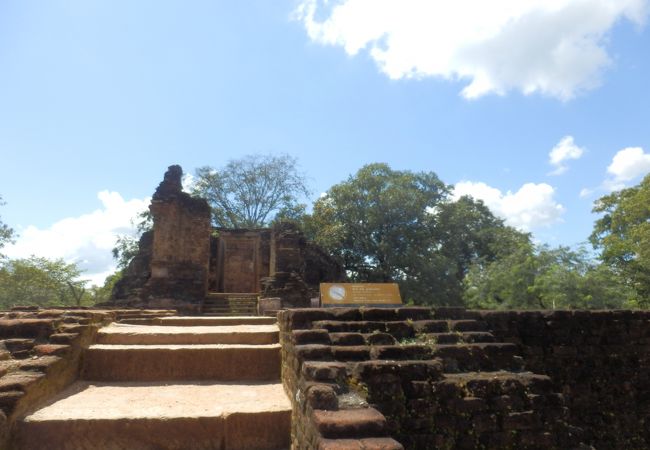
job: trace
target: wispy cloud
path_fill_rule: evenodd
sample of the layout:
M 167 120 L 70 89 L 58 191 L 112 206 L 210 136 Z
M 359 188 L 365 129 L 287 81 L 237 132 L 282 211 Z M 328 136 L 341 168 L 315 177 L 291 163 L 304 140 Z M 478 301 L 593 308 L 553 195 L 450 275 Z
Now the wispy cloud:
M 449 2 L 414 0 L 302 0 L 294 16 L 303 22 L 310 38 L 318 43 L 340 46 L 350 55 L 355 55 L 366 48 L 382 72 L 393 79 L 429 77 L 433 76 L 453 80 L 469 80 L 461 95 L 472 100 L 489 93 L 504 94 L 514 89 L 526 94 L 539 93 L 567 100 L 584 90 L 593 88 L 600 83 L 600 73 L 612 62 L 605 48 L 607 32 L 622 18 L 642 25 L 648 13 L 648 0 L 467 0 Z
M 586 198 L 592 195 L 595 191 L 596 190 L 588 188 L 584 188 L 580 190 L 579 195 L 580 198 Z

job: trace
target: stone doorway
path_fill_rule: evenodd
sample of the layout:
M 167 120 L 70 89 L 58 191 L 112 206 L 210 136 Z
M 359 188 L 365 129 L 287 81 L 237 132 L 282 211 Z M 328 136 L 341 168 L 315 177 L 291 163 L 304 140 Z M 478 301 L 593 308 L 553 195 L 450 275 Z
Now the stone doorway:
M 212 292 L 231 293 L 260 293 L 260 279 L 269 274 L 268 257 L 263 250 L 262 237 L 260 231 L 244 230 L 220 230 L 216 243 L 216 251 L 214 257 L 213 274 L 216 282 L 210 286 Z

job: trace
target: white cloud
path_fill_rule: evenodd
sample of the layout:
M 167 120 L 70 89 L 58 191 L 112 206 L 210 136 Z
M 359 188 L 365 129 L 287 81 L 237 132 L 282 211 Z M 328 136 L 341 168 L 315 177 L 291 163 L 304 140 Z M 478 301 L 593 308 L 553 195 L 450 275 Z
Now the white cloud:
M 192 189 L 195 187 L 196 181 L 196 177 L 195 177 L 190 173 L 184 173 L 181 180 L 182 188 L 183 191 L 187 193 L 191 193 Z
M 78 263 L 80 268 L 87 270 L 81 277 L 101 286 L 105 277 L 116 268 L 111 252 L 118 234 L 133 234 L 135 229 L 130 220 L 147 207 L 151 199 L 133 199 L 126 202 L 118 192 L 101 191 L 97 195 L 103 206 L 90 213 L 63 219 L 43 230 L 31 225 L 19 231 L 19 236 L 15 244 L 6 247 L 6 255 L 13 258 L 25 258 L 33 255 L 49 258 L 62 258 L 67 261 Z
M 613 183 L 609 184 L 621 185 L 625 182 L 630 181 L 640 176 L 650 172 L 650 154 L 645 152 L 641 147 L 629 147 L 618 151 L 612 160 L 611 164 L 607 167 L 607 171 L 613 178 Z
M 549 163 L 556 168 L 549 175 L 560 175 L 568 170 L 567 161 L 579 159 L 584 153 L 584 149 L 576 145 L 572 136 L 564 136 L 559 142 L 549 153 Z
M 469 81 L 461 94 L 467 98 L 476 98 L 489 93 L 504 94 L 512 89 L 528 94 L 536 92 L 566 100 L 581 91 L 598 86 L 600 72 L 612 62 L 605 48 L 607 33 L 617 22 L 624 19 L 643 25 L 648 11 L 648 0 L 458 0 L 451 2 L 419 0 L 302 0 L 295 14 L 304 24 L 310 38 L 318 43 L 343 47 L 350 56 L 366 49 L 385 74 L 393 79 L 435 76 L 453 80 L 461 79 Z
M 462 181 L 455 185 L 452 198 L 456 199 L 466 195 L 482 200 L 494 214 L 504 219 L 508 225 L 527 231 L 537 228 L 546 227 L 560 221 L 565 208 L 554 199 L 555 189 L 546 183 L 526 183 L 516 192 L 507 191 L 505 194 L 498 189 L 481 182 Z

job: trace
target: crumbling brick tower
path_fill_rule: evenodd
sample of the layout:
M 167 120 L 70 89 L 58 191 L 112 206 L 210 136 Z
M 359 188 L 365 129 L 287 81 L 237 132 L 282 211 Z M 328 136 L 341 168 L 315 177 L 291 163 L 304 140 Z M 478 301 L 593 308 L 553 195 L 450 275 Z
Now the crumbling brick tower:
M 198 311 L 206 295 L 210 254 L 211 214 L 209 205 L 204 199 L 193 197 L 181 190 L 182 167 L 174 165 L 169 167 L 153 196 L 150 208 L 153 219 L 153 230 L 142 236 L 139 254 L 126 270 L 125 276 L 115 286 L 113 294 L 116 303 L 126 303 L 130 305 L 145 305 L 149 307 L 172 307 L 189 313 Z M 148 269 L 145 274 L 141 273 L 143 268 Z

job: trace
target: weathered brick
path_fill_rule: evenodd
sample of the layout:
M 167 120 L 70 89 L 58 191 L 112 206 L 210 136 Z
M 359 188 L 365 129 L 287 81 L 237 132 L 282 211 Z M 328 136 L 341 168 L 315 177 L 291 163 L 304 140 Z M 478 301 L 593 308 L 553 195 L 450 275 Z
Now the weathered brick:
M 362 408 L 360 409 L 354 409 L 334 411 L 314 410 L 312 417 L 313 423 L 318 431 L 326 438 L 349 438 L 380 437 L 385 434 L 386 420 L 384 416 L 376 410 L 372 408 Z

